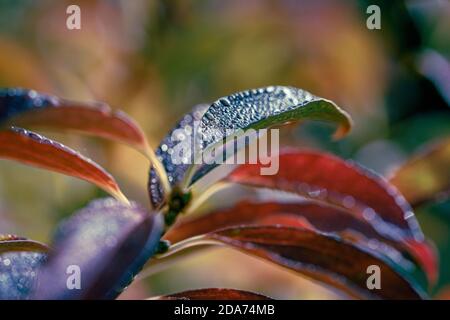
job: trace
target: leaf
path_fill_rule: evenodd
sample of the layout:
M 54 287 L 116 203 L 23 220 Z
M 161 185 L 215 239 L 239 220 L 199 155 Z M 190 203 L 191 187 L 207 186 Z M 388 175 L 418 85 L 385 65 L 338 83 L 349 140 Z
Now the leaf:
M 435 259 L 429 260 L 434 256 L 433 249 L 426 246 L 424 242 L 424 237 L 410 206 L 398 191 L 381 177 L 370 171 L 352 162 L 342 160 L 330 154 L 307 151 L 286 150 L 279 155 L 279 171 L 275 176 L 260 175 L 260 164 L 252 165 L 242 165 L 229 175 L 226 180 L 251 186 L 277 189 L 295 193 L 309 199 L 338 207 L 353 214 L 356 218 L 369 223 L 384 237 L 396 241 L 401 241 L 407 244 L 411 242 L 424 244 L 420 248 L 416 245 L 407 245 L 410 253 L 428 271 L 427 276 L 433 284 L 436 279 L 438 267 Z
M 350 116 L 331 101 L 314 96 L 306 91 L 292 87 L 273 86 L 243 91 L 219 99 L 208 107 L 200 105 L 182 119 L 163 141 L 158 149 L 157 153 L 164 165 L 171 185 L 180 185 L 183 189 L 201 178 L 214 168 L 216 164 L 193 165 L 193 163 L 202 158 L 203 152 L 222 142 L 231 132 L 236 133 L 240 128 L 244 131 L 251 129 L 260 129 L 283 125 L 289 122 L 304 120 L 318 120 L 336 123 L 339 127 L 335 134 L 336 139 L 348 133 L 352 125 Z M 158 180 L 150 172 L 149 183 L 149 192 L 152 200 L 156 205 L 160 204 L 161 195 L 158 195 Z M 191 149 L 189 153 L 178 155 L 179 160 L 185 158 L 190 165 L 174 163 L 173 159 L 174 147 L 181 142 Z M 195 122 L 200 120 L 199 124 L 195 126 Z
M 40 270 L 39 285 L 34 297 L 40 299 L 111 299 L 116 297 L 133 279 L 136 274 L 153 254 L 158 246 L 163 227 L 160 215 L 150 214 L 141 207 L 134 203 L 129 206 L 110 198 L 94 201 L 85 208 L 75 214 L 61 225 L 54 241 L 54 250 L 50 255 L 48 261 Z M 81 290 L 69 290 L 67 286 L 68 276 L 66 272 L 69 266 L 77 266 L 81 272 Z
M 11 125 L 23 127 L 34 127 L 50 129 L 61 131 L 73 131 L 121 142 L 132 146 L 143 153 L 151 162 L 162 179 L 161 188 L 168 192 L 170 188 L 165 172 L 148 143 L 144 133 L 136 121 L 123 112 L 119 111 L 112 111 L 107 104 L 98 102 L 90 104 L 70 101 L 53 96 L 36 92 L 37 91 L 18 88 L 10 88 L 8 89 L 0 89 L 0 125 L 7 127 Z
M 181 182 L 184 177 L 186 172 L 190 166 L 189 164 L 174 164 L 171 155 L 173 149 L 179 142 L 178 140 L 173 138 L 177 133 L 189 136 L 193 133 L 195 123 L 200 121 L 204 113 L 209 106 L 205 104 L 201 104 L 194 107 L 192 111 L 184 116 L 161 142 L 155 153 L 163 165 L 168 177 L 170 183 L 172 187 Z M 152 166 L 149 171 L 148 188 L 151 202 L 154 208 L 160 207 L 164 197 L 164 191 L 162 187 L 160 178 Z M 194 146 L 190 147 L 194 150 Z M 193 143 L 197 142 L 195 139 Z
M 433 243 L 427 241 L 423 242 L 408 239 L 405 242 L 407 248 L 414 258 L 424 270 L 430 283 L 430 287 L 434 286 L 437 283 L 439 275 L 439 265 L 438 252 L 436 248 Z
M 396 227 L 395 231 L 408 236 L 421 238 L 423 236 L 411 209 L 401 195 L 381 177 L 370 171 L 352 162 L 343 160 L 331 154 L 312 151 L 284 150 L 279 157 L 279 172 L 275 175 L 260 175 L 261 164 L 245 164 L 240 166 L 229 175 L 226 180 L 233 182 L 252 186 L 270 188 L 293 192 L 310 199 L 335 205 L 343 209 L 353 211 L 356 217 L 372 222 L 376 215 Z M 367 207 L 365 216 L 361 212 Z M 385 230 L 388 235 L 390 230 Z M 369 209 L 373 209 L 369 214 Z
M 134 120 L 124 113 L 112 111 L 110 107 L 104 103 L 82 103 L 65 100 L 57 97 L 30 90 L 18 88 L 10 88 L 6 89 L 0 89 L 0 123 L 7 125 L 11 125 L 25 127 L 36 127 L 57 130 L 69 130 L 117 141 L 130 145 L 147 154 L 149 147 L 146 138 L 142 130 Z
M 45 244 L 35 241 L 24 238 L 11 235 L 0 235 L 0 254 L 7 252 L 47 252 L 49 249 Z
M 213 103 L 203 116 L 200 125 L 200 131 L 202 135 L 202 146 L 203 152 L 223 143 L 224 139 L 233 136 L 238 130 L 263 129 L 303 120 L 313 120 L 331 122 L 338 125 L 334 138 L 341 138 L 349 132 L 352 126 L 352 122 L 350 116 L 331 101 L 317 97 L 306 91 L 292 87 L 276 86 L 249 90 L 233 94 L 222 98 Z M 216 165 L 203 165 L 193 174 L 192 179 L 188 179 L 188 183 L 192 184 L 208 173 Z
M 323 232 L 344 232 L 350 230 L 357 231 L 361 234 L 369 238 L 377 238 L 386 240 L 380 236 L 370 224 L 356 218 L 346 211 L 313 203 L 302 202 L 284 203 L 270 202 L 242 201 L 228 208 L 222 209 L 183 221 L 170 228 L 163 237 L 168 240 L 173 244 L 192 237 L 208 233 L 223 228 L 242 225 L 268 225 L 279 224 L 287 226 L 291 226 L 303 223 L 305 225 L 309 224 L 311 228 L 315 228 Z
M 390 178 L 390 182 L 397 187 L 409 202 L 415 207 L 434 199 L 450 195 L 450 139 L 448 138 L 431 144 L 425 147 L 425 149 L 418 153 L 394 172 Z
M 218 142 L 228 135 L 227 129 L 256 129 L 267 128 L 293 121 L 307 119 L 333 122 L 339 125 L 338 129 L 335 134 L 335 137 L 341 137 L 348 133 L 351 127 L 351 123 L 350 116 L 330 101 L 313 95 L 306 91 L 292 87 L 274 86 L 270 87 L 249 90 L 233 94 L 227 97 L 221 98 L 211 105 L 202 118 L 201 131 L 204 136 L 203 143 L 203 148 L 206 148 L 213 144 Z
M 12 160 L 25 164 L 61 173 L 81 179 L 92 183 L 124 202 L 128 202 L 113 177 L 97 164 L 73 150 L 59 143 L 27 130 L 19 128 L 12 128 L 5 131 L 0 131 L 0 158 Z
M 180 222 L 169 229 L 163 238 L 175 244 L 186 239 L 229 227 L 248 226 L 270 226 L 279 225 L 289 227 L 297 227 L 315 230 L 325 233 L 332 233 L 350 242 L 364 246 L 387 256 L 393 261 L 405 269 L 413 271 L 415 266 L 401 253 L 419 252 L 423 260 L 418 263 L 425 262 L 424 270 L 429 273 L 434 280 L 437 276 L 433 268 L 437 263 L 434 253 L 427 244 L 414 241 L 404 243 L 381 236 L 372 225 L 355 217 L 347 211 L 314 203 L 302 202 L 281 203 L 273 202 L 257 202 L 243 201 L 233 206 Z
M 258 294 L 246 291 L 238 290 L 234 289 L 218 288 L 206 288 L 204 289 L 191 290 L 172 294 L 160 297 L 157 298 L 160 300 L 271 300 L 271 298 Z
M 37 275 L 38 269 L 42 263 L 46 260 L 48 248 L 44 244 L 34 241 L 10 235 L 0 235 L 0 300 L 9 300 L 28 299 L 30 294 L 35 287 L 37 282 Z
M 248 254 L 254 255 L 288 268 L 331 286 L 344 291 L 355 297 L 364 298 L 399 299 L 419 299 L 424 298 L 424 294 L 421 290 L 404 271 L 397 267 L 387 258 L 377 253 L 349 243 L 335 236 L 327 235 L 311 230 L 276 226 L 271 227 L 240 227 L 224 229 L 205 235 L 205 239 L 218 241 L 236 248 Z M 367 266 L 376 265 L 381 269 L 381 289 L 368 290 L 366 280 L 371 275 L 367 273 Z

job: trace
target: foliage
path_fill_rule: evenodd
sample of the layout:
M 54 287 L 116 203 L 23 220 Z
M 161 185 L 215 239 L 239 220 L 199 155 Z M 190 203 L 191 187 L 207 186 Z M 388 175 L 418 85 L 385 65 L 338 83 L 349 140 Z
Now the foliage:
M 284 267 L 359 298 L 394 299 L 423 299 L 438 277 L 437 257 L 432 244 L 426 240 L 410 205 L 433 200 L 437 194 L 448 195 L 448 184 L 440 181 L 411 191 L 408 181 L 416 181 L 416 171 L 410 167 L 431 163 L 432 179 L 442 177 L 438 171 L 448 169 L 449 160 L 447 143 L 440 144 L 423 156 L 417 156 L 389 180 L 353 162 L 320 151 L 288 149 L 281 152 L 279 172 L 273 176 L 259 176 L 260 164 L 240 166 L 220 179 L 211 181 L 206 178 L 219 168 L 171 163 L 167 154 L 169 138 L 165 138 L 155 153 L 149 145 L 138 123 L 122 112 L 114 112 L 103 103 L 86 104 L 71 102 L 31 90 L 12 88 L 0 91 L 0 157 L 66 174 L 91 182 L 115 197 L 94 201 L 61 223 L 49 249 L 43 244 L 13 236 L 0 237 L 1 276 L 9 279 L 0 286 L 0 297 L 5 299 L 115 299 L 143 268 L 150 270 L 154 264 L 205 246 L 225 245 Z M 194 110 L 187 121 L 181 120 L 174 128 L 183 128 L 196 118 L 201 121 L 201 131 L 207 136 L 200 153 L 226 138 L 225 129 L 267 128 L 305 120 L 329 121 L 338 125 L 337 137 L 342 137 L 349 131 L 352 123 L 349 115 L 330 101 L 316 97 L 303 90 L 290 87 L 275 86 L 245 91 L 221 98 L 199 113 Z M 100 137 L 131 145 L 149 159 L 149 192 L 152 210 L 128 200 L 112 176 L 99 165 L 77 152 L 59 143 L 30 131 L 44 127 L 56 131 L 66 130 Z M 210 208 L 206 214 L 195 215 L 196 208 L 223 185 L 232 187 L 247 186 L 257 194 L 267 189 L 272 190 L 272 199 L 257 197 L 243 201 L 229 199 L 229 208 Z M 230 290 L 206 289 L 171 295 L 165 298 L 265 298 L 252 293 Z M 77 264 L 83 271 L 83 286 L 81 290 L 66 290 L 66 267 Z M 377 264 L 382 270 L 383 284 L 381 290 L 369 290 L 366 284 L 367 268 Z M 224 133 L 216 137 L 212 132 Z

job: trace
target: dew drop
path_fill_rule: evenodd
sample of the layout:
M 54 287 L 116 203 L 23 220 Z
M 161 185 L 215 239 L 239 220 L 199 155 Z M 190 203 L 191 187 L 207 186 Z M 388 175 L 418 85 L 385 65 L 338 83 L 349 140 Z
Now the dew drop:
M 363 210 L 363 214 L 362 212 L 364 218 L 369 221 L 374 219 L 376 215 L 376 213 L 372 208 L 368 207 Z
M 345 196 L 342 202 L 343 206 L 349 209 L 353 207 L 354 207 L 355 203 L 355 199 L 351 196 Z

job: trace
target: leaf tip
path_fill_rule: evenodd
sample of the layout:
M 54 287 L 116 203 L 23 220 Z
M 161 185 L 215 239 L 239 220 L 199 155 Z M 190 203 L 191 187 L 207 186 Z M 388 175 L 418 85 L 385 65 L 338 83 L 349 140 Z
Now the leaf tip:
M 350 114 L 337 106 L 336 107 L 339 111 L 342 118 L 342 121 L 340 122 L 338 127 L 334 133 L 332 137 L 333 140 L 337 140 L 341 139 L 349 134 L 353 127 L 353 121 Z

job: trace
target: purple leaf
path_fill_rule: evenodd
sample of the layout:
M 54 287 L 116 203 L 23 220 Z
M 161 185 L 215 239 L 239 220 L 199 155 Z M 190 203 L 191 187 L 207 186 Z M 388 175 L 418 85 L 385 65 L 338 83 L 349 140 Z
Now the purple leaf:
M 163 226 L 161 216 L 149 213 L 135 203 L 128 206 L 113 199 L 109 198 L 94 201 L 85 208 L 79 211 L 66 221 L 62 223 L 54 240 L 54 250 L 40 272 L 39 279 L 39 286 L 34 297 L 40 299 L 109 299 L 114 298 L 130 283 L 146 261 L 153 255 L 158 245 Z M 79 283 L 81 289 L 76 289 Z
M 10 235 L 0 235 L 0 300 L 7 300 L 28 299 L 35 287 L 37 282 L 37 271 L 41 264 L 46 260 L 48 248 L 44 244 L 34 241 Z

